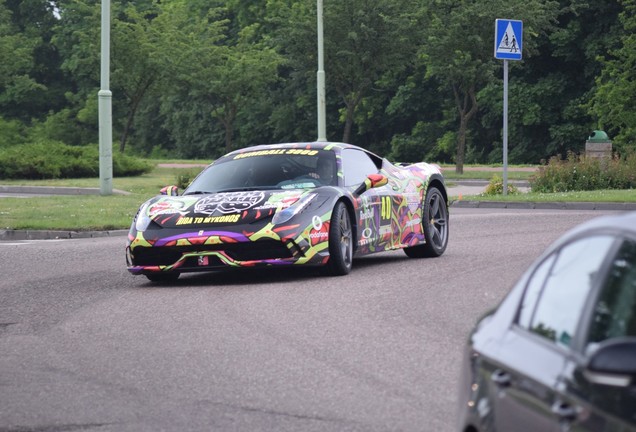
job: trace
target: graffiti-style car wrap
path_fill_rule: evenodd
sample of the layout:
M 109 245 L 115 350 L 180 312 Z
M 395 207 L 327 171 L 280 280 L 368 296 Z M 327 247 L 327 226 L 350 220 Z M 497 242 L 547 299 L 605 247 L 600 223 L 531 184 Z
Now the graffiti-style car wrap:
M 442 256 L 448 241 L 448 198 L 440 168 L 427 163 L 395 164 L 363 149 L 349 144 L 316 142 L 265 145 L 238 150 L 218 159 L 200 173 L 180 197 L 174 185 L 162 189 L 162 194 L 150 199 L 141 206 L 131 225 L 126 248 L 127 268 L 133 274 L 142 274 L 154 281 L 175 279 L 180 273 L 239 267 L 301 265 L 323 266 L 332 275 L 342 275 L 350 272 L 353 257 L 401 248 L 411 257 Z

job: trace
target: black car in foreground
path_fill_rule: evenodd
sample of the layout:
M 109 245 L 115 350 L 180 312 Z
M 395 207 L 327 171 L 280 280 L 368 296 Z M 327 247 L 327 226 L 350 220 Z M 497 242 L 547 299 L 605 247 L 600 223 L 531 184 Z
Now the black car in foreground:
M 459 430 L 468 432 L 497 431 L 636 431 L 636 212 L 598 218 L 581 225 L 562 236 L 530 267 L 497 308 L 479 322 L 469 339 L 463 365 L 459 399 Z

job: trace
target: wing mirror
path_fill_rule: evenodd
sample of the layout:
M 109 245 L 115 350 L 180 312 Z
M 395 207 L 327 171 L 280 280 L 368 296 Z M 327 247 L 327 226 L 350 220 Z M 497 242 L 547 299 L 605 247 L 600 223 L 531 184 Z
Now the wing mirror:
M 636 373 L 636 337 L 620 337 L 601 342 L 588 359 L 588 363 L 584 371 L 585 378 L 592 383 L 599 384 L 622 387 L 626 387 L 633 383 Z
M 169 186 L 167 186 L 161 189 L 160 192 L 161 195 L 174 196 L 178 196 L 178 187 L 173 185 Z
M 381 174 L 369 174 L 365 180 L 354 192 L 355 195 L 360 195 L 368 190 L 386 185 L 388 182 L 388 178 Z

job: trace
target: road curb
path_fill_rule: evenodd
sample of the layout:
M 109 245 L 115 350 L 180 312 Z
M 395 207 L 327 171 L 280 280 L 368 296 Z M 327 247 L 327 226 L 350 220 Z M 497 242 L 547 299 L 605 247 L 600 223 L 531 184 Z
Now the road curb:
M 0 185 L 0 193 L 12 194 L 41 195 L 99 195 L 101 192 L 100 188 L 70 187 L 46 186 L 24 186 Z M 124 195 L 130 195 L 131 193 L 123 190 L 113 189 L 113 194 Z
M 621 211 L 632 211 L 636 210 L 636 203 L 630 203 L 610 202 L 606 203 L 596 202 L 513 202 L 491 201 L 461 200 L 456 200 L 451 203 L 451 207 L 466 208 L 490 208 L 509 209 L 566 210 L 598 210 Z
M 40 240 L 69 239 L 96 238 L 125 236 L 128 232 L 128 230 L 94 231 L 73 231 L 51 230 L 0 230 L 0 241 Z

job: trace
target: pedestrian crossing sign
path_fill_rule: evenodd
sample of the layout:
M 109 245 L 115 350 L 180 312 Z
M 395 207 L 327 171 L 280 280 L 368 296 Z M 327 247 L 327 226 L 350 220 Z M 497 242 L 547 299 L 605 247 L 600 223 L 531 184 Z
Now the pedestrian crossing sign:
M 495 28 L 495 38 L 494 55 L 496 59 L 513 60 L 521 60 L 522 56 L 523 26 L 522 21 L 516 20 L 496 19 Z

